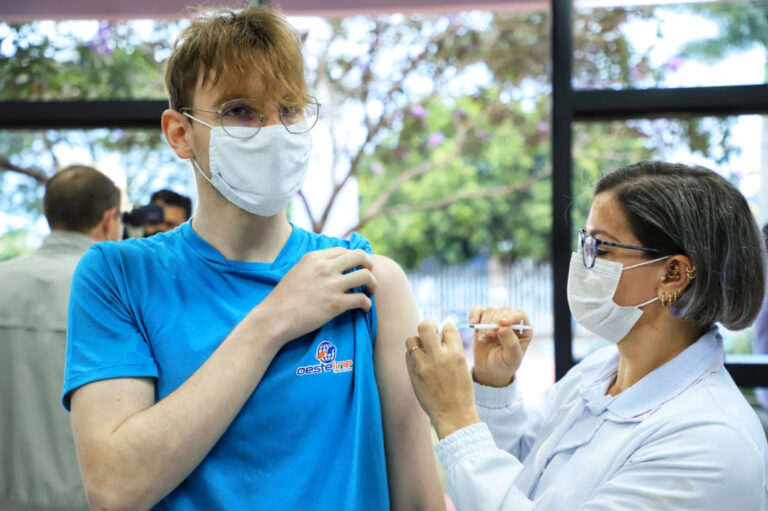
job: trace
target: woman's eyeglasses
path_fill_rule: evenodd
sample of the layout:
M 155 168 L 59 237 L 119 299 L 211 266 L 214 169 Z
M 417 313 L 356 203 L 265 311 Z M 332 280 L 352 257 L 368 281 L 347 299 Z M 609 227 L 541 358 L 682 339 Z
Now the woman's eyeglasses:
M 663 253 L 661 250 L 650 248 L 624 244 L 601 240 L 592 236 L 586 234 L 585 229 L 579 229 L 578 249 L 582 256 L 584 266 L 589 269 L 593 268 L 597 257 L 600 245 L 624 248 L 656 253 Z

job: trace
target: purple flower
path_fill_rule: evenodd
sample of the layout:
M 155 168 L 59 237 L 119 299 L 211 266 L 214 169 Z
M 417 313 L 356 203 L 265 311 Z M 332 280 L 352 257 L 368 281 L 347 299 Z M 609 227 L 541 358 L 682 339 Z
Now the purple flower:
M 483 130 L 476 130 L 475 134 L 477 138 L 478 139 L 485 142 L 485 141 L 489 141 L 491 138 L 490 134 Z
M 112 34 L 112 27 L 110 22 L 104 22 L 106 23 L 101 23 L 97 35 L 97 37 L 103 42 L 110 38 Z
M 548 122 L 545 121 L 543 122 L 538 123 L 538 129 L 541 133 L 545 133 L 549 132 L 550 128 L 550 126 Z
M 432 132 L 427 138 L 427 147 L 431 149 L 441 144 L 445 141 L 445 135 L 440 132 Z
M 414 105 L 411 109 L 411 113 L 414 117 L 418 119 L 422 119 L 426 117 L 427 113 L 427 109 L 425 108 L 421 105 Z
M 667 70 L 674 72 L 678 70 L 686 61 L 686 59 L 682 57 L 678 56 L 670 60 L 666 65 Z
M 96 51 L 106 56 L 111 56 L 113 49 L 108 42 L 112 39 L 113 33 L 113 28 L 110 22 L 100 23 L 100 25 L 97 33 L 94 37 L 88 44 L 88 46 L 91 50 Z
M 372 165 L 371 169 L 371 173 L 375 175 L 379 175 L 383 173 L 384 173 L 385 169 L 383 165 L 382 164 L 377 162 Z

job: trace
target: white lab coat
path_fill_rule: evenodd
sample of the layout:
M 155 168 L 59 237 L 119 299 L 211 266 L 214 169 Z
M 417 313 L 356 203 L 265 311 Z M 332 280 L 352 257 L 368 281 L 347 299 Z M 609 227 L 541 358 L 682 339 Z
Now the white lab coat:
M 618 368 L 618 352 L 614 346 L 599 351 L 582 361 L 544 395 L 537 412 L 526 411 L 515 384 L 505 388 L 475 386 L 476 406 L 482 423 L 458 430 L 438 443 L 435 449 L 446 471 L 448 490 L 458 511 L 567 511 L 670 510 L 733 511 L 768 511 L 768 449 L 765 434 L 757 418 L 723 366 L 722 339 L 715 328 L 681 353 L 615 397 L 605 394 Z

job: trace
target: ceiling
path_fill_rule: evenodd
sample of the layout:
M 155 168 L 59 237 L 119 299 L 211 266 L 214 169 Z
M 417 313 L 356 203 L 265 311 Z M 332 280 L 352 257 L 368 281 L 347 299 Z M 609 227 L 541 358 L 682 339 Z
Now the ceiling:
M 189 5 L 241 7 L 247 2 L 255 4 L 260 0 L 129 0 L 0 0 L 0 22 L 21 22 L 44 19 L 60 20 L 65 19 L 171 19 L 189 17 Z M 333 17 L 364 13 L 369 14 L 392 12 L 444 12 L 475 9 L 492 10 L 537 10 L 548 9 L 550 0 L 342 0 L 277 0 L 268 3 L 281 8 L 287 15 L 307 15 Z

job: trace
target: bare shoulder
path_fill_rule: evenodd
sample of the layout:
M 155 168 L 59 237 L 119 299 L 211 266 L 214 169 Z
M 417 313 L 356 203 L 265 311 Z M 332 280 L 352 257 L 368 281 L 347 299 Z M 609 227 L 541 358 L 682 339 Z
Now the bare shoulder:
M 378 338 L 385 342 L 377 342 L 378 346 L 388 345 L 395 346 L 398 356 L 400 349 L 404 350 L 404 340 L 411 335 L 416 335 L 419 316 L 416 303 L 405 273 L 397 263 L 388 257 L 377 255 L 372 255 L 373 271 L 377 284 L 374 294 L 378 319 Z
M 402 288 L 404 285 L 407 289 L 407 278 L 405 273 L 398 263 L 386 256 L 375 254 L 370 255 L 373 266 L 372 270 L 377 282 L 377 292 L 381 289 L 388 290 Z

